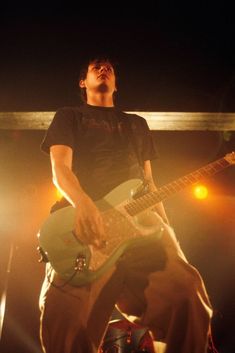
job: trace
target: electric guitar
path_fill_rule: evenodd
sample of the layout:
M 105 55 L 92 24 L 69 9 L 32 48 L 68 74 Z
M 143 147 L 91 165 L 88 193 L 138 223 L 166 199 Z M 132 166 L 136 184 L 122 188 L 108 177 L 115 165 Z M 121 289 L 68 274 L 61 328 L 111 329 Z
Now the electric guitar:
M 235 152 L 232 152 L 217 160 L 199 169 L 161 187 L 156 191 L 150 192 L 146 192 L 143 182 L 139 179 L 131 179 L 121 184 L 115 188 L 103 198 L 95 202 L 102 214 L 105 229 L 106 241 L 103 246 L 99 249 L 81 242 L 74 232 L 75 209 L 71 206 L 67 206 L 52 213 L 45 221 L 42 225 L 38 234 L 39 247 L 40 251 L 47 259 L 50 263 L 53 269 L 68 283 L 75 286 L 81 286 L 95 280 L 111 267 L 120 257 L 128 247 L 146 240 L 160 238 L 163 230 L 162 223 L 158 221 L 154 226 L 144 226 L 141 220 L 145 214 L 152 210 L 156 204 L 190 185 L 194 184 L 203 178 L 211 176 L 216 173 L 235 163 Z

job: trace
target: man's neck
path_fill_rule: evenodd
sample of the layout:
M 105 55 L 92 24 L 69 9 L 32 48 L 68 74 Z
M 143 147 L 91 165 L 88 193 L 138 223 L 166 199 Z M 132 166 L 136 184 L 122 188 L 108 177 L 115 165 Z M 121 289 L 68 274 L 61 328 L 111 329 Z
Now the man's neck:
M 95 106 L 108 107 L 114 107 L 113 97 L 114 96 L 100 93 L 95 93 L 97 94 L 91 94 L 87 96 L 87 104 Z

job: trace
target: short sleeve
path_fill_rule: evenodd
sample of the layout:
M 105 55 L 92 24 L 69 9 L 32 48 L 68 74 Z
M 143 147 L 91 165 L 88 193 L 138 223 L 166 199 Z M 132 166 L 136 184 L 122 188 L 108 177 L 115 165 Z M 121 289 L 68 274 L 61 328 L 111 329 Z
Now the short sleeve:
M 142 117 L 138 115 L 132 114 L 128 114 L 129 117 L 131 121 L 131 133 L 133 145 L 135 150 L 137 154 L 138 159 L 141 164 L 145 161 L 148 160 L 153 160 L 157 158 L 159 156 L 156 144 L 156 142 L 152 133 L 148 125 L 146 120 Z
M 143 162 L 144 161 L 149 160 L 153 160 L 157 158 L 158 158 L 158 152 L 156 144 L 156 142 L 151 131 L 148 126 L 147 122 L 143 117 L 141 120 L 142 125 L 141 130 L 142 130 L 142 134 L 141 134 L 143 139 L 142 144 L 142 149 L 141 154 Z
M 49 154 L 50 147 L 54 145 L 65 145 L 70 147 L 74 150 L 75 138 L 75 119 L 73 110 L 69 108 L 60 108 L 56 113 L 47 131 L 41 144 L 41 150 Z

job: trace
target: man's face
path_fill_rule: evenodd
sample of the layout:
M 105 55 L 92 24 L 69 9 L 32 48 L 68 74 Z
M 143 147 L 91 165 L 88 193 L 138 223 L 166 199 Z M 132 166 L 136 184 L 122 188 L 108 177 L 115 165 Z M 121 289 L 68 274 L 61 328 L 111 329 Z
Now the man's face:
M 91 63 L 88 67 L 87 75 L 85 79 L 80 81 L 80 87 L 86 88 L 87 90 L 88 95 L 90 91 L 99 91 L 105 93 L 105 92 L 113 94 L 114 91 L 116 91 L 116 82 L 114 70 L 112 66 L 109 62 L 94 62 L 96 63 Z

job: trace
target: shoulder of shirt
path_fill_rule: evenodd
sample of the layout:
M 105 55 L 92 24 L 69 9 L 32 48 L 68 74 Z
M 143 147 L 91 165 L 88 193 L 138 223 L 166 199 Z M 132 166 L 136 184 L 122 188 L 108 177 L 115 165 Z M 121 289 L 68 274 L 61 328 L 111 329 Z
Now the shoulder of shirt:
M 63 106 L 65 107 L 61 107 L 56 110 L 56 113 L 60 112 L 67 113 L 82 113 L 83 107 L 84 106 Z
M 57 109 L 55 113 L 55 117 L 61 119 L 68 119 L 74 121 L 80 121 L 83 115 L 83 111 L 82 106 L 65 106 Z
M 146 122 L 146 119 L 143 117 L 137 114 L 133 113 L 129 113 L 122 111 L 119 112 L 124 116 L 122 117 L 128 118 L 133 120 L 131 121 L 139 121 L 140 123 L 142 122 Z

